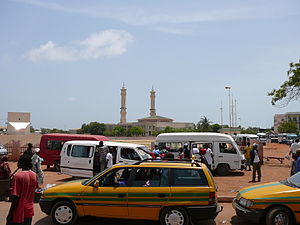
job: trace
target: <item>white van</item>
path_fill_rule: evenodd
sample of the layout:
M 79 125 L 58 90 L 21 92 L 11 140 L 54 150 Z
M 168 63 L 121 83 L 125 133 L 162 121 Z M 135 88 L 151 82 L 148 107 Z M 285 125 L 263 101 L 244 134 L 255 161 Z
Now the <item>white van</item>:
M 206 145 L 209 145 L 212 150 L 214 155 L 212 169 L 216 171 L 219 175 L 226 175 L 232 170 L 243 170 L 245 161 L 244 155 L 241 153 L 236 143 L 233 138 L 229 135 L 217 133 L 193 132 L 186 133 L 164 133 L 157 136 L 155 141 L 159 148 L 167 148 L 173 151 L 178 151 L 179 148 L 182 148 L 184 143 L 188 143 L 190 149 L 196 144 L 198 149 L 202 148 Z
M 255 143 L 259 144 L 259 136 L 255 134 L 238 134 L 232 137 L 234 138 L 234 139 L 237 144 L 241 149 L 242 151 L 247 144 L 248 143 L 250 143 L 250 147 L 251 146 Z
M 65 142 L 62 148 L 60 156 L 61 156 L 60 163 L 61 173 L 70 175 L 76 177 L 91 177 L 95 174 L 100 172 L 99 155 L 98 146 L 99 148 L 99 141 L 82 140 L 80 141 L 71 141 Z M 144 159 L 151 158 L 149 152 L 150 152 L 146 146 L 142 145 L 126 143 L 106 141 L 102 141 L 104 145 L 108 146 L 108 148 L 113 150 L 113 164 L 120 163 L 128 164 L 136 162 Z

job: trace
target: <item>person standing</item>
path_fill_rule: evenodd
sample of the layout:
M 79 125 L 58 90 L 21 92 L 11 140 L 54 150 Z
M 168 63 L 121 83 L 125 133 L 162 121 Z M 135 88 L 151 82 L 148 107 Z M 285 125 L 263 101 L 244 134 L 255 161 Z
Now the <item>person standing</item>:
M 41 163 L 43 162 L 43 158 L 40 157 L 39 154 L 40 149 L 39 148 L 35 148 L 34 150 L 34 154 L 31 159 L 32 159 L 32 169 L 37 175 L 37 180 L 39 185 L 42 185 L 43 184 L 44 176 L 43 172 L 41 168 Z
M 31 225 L 32 221 L 32 217 L 34 216 L 34 199 L 35 189 L 39 188 L 37 181 L 37 177 L 35 173 L 31 170 L 32 166 L 31 156 L 24 154 L 19 158 L 18 163 L 18 168 L 22 168 L 22 171 L 17 173 L 14 177 L 12 181 L 12 200 L 10 209 L 7 218 L 7 224 L 14 224 Z
M 113 155 L 112 154 L 113 150 L 111 149 L 109 149 L 109 151 L 106 156 L 106 162 L 107 166 L 106 167 L 107 169 L 112 167 L 113 163 Z
M 247 166 L 249 168 L 248 171 L 251 171 L 250 160 L 250 155 L 251 149 L 250 142 L 247 142 L 247 144 L 244 149 L 244 156 L 246 161 L 245 164 L 245 170 L 247 170 Z
M 190 159 L 191 158 L 191 154 L 189 148 L 188 147 L 188 143 L 185 143 L 183 147 L 184 159 Z
M 253 168 L 252 179 L 250 182 L 255 182 L 256 176 L 256 172 L 258 175 L 258 182 L 262 181 L 261 180 L 261 161 L 259 157 L 258 150 L 258 145 L 255 143 L 254 143 L 251 151 L 250 152 L 250 157 L 251 161 L 250 162 Z
M 9 179 L 11 175 L 11 170 L 9 165 L 7 161 L 8 161 L 8 157 L 5 155 L 0 158 L 0 179 Z M 0 200 L 3 200 L 8 201 L 9 199 L 10 192 L 11 188 L 9 186 L 8 189 L 4 191 L 2 190 L 0 190 Z
M 291 144 L 290 150 L 289 154 L 296 155 L 297 153 L 297 149 L 300 148 L 299 139 L 297 139 L 299 138 L 295 139 L 295 142 Z
M 109 151 L 108 147 L 106 146 L 104 146 L 103 141 L 100 141 L 99 144 L 99 156 L 100 168 L 100 172 L 101 172 L 105 170 L 107 161 L 106 160 L 106 156 Z
M 34 155 L 33 146 L 33 144 L 32 143 L 28 143 L 28 147 L 27 148 L 24 152 L 23 154 L 26 154 L 30 156 L 30 158 Z
M 213 153 L 211 149 L 208 144 L 204 146 L 206 147 L 205 148 L 206 150 L 204 155 L 206 162 L 207 167 L 211 170 L 212 169 L 213 159 Z

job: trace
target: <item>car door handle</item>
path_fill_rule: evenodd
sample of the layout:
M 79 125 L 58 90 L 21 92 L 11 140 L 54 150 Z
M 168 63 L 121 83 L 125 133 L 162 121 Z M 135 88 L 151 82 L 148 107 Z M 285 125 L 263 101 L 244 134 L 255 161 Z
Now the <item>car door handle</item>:
M 120 161 L 118 162 L 122 162 L 124 161 Z
M 219 158 L 223 158 L 223 156 L 218 156 Z
M 121 198 L 125 197 L 127 195 L 125 193 L 121 193 L 121 194 L 116 195 Z
M 162 198 L 166 197 L 166 194 L 159 193 L 157 196 L 160 198 Z
M 91 164 L 91 160 L 89 160 L 89 164 Z

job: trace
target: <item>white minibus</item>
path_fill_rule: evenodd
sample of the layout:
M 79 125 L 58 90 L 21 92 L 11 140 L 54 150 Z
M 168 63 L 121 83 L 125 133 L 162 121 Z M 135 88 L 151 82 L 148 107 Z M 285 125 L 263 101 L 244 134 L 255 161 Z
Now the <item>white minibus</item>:
M 178 149 L 183 147 L 184 143 L 188 143 L 189 149 L 192 149 L 192 146 L 197 145 L 198 149 L 202 148 L 208 145 L 212 150 L 214 155 L 212 169 L 216 171 L 220 175 L 228 175 L 231 170 L 243 170 L 245 161 L 244 155 L 241 153 L 236 143 L 233 138 L 229 135 L 217 133 L 207 132 L 184 132 L 182 133 L 162 133 L 157 136 L 155 141 L 159 148 L 167 148 L 173 151 L 178 151 Z

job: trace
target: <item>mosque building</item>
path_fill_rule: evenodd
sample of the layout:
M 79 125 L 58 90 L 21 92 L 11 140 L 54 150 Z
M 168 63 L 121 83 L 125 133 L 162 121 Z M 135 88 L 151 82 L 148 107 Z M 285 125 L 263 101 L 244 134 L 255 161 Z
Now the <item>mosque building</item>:
M 176 128 L 192 128 L 194 127 L 194 123 L 182 122 L 175 122 L 171 119 L 166 117 L 160 116 L 156 114 L 155 103 L 155 93 L 156 93 L 153 87 L 152 88 L 150 92 L 150 115 L 147 117 L 138 119 L 137 122 L 127 122 L 126 116 L 127 114 L 126 109 L 126 94 L 127 88 L 126 90 L 124 83 L 121 89 L 121 93 L 120 122 L 116 125 L 121 126 L 122 126 L 128 129 L 134 126 L 138 126 L 142 128 L 145 136 L 149 136 L 153 135 L 154 132 L 163 130 L 167 127 Z

